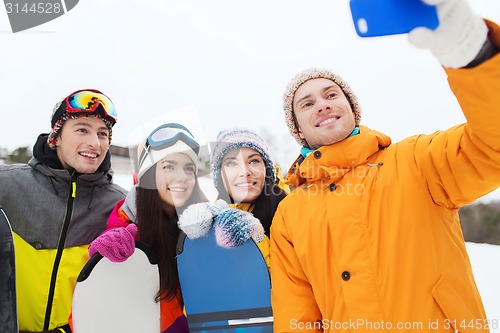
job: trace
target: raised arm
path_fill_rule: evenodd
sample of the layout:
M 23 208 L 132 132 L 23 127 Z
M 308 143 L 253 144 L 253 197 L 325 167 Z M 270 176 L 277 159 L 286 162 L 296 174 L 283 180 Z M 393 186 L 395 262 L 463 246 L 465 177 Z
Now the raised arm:
M 415 151 L 415 163 L 424 185 L 428 188 L 434 202 L 449 208 L 457 208 L 474 200 L 496 189 L 500 184 L 500 113 L 500 59 L 498 55 L 500 43 L 500 28 L 495 24 L 483 19 L 473 12 L 466 0 L 421 0 L 427 4 L 436 5 L 440 22 L 436 30 L 421 28 L 414 29 L 409 35 L 409 41 L 418 47 L 429 49 L 445 69 L 450 86 L 464 113 L 468 123 L 431 135 L 412 138 Z

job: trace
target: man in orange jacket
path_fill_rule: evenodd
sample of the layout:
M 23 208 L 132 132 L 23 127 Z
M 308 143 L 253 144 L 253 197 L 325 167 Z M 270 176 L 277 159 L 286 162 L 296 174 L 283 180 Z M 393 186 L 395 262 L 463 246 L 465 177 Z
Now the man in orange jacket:
M 458 208 L 500 187 L 500 55 L 500 27 L 475 15 L 464 0 L 421 0 L 437 6 L 440 25 L 435 31 L 419 28 L 409 32 L 410 41 L 419 47 L 428 48 L 444 67 L 451 88 L 462 108 L 468 122 L 428 135 L 417 135 L 393 144 L 388 136 L 360 125 L 360 108 L 355 94 L 341 77 L 326 69 L 309 69 L 296 75 L 287 87 L 284 97 L 285 117 L 291 134 L 302 147 L 301 154 L 288 173 L 287 182 L 296 189 L 280 203 L 271 227 L 272 301 L 276 332 L 326 331 L 379 332 L 485 332 L 499 323 L 487 318 L 473 276 L 458 217 Z

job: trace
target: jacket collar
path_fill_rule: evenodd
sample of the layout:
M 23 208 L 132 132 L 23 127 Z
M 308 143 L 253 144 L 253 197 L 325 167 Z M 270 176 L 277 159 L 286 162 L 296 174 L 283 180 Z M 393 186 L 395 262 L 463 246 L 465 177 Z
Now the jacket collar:
M 287 184 L 293 187 L 296 187 L 304 183 L 312 183 L 319 180 L 326 180 L 330 183 L 334 183 L 341 179 L 344 175 L 357 166 L 367 163 L 369 158 L 375 153 L 391 144 L 391 139 L 386 135 L 380 132 L 372 130 L 364 126 L 360 126 L 360 134 L 352 137 L 349 137 L 335 144 L 320 147 L 306 157 L 299 156 L 288 172 L 286 180 Z

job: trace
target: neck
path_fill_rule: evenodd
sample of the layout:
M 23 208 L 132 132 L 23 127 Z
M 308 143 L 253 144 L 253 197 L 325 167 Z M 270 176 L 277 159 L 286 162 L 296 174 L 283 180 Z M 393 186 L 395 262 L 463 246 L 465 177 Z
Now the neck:
M 309 154 L 315 150 L 316 149 L 311 149 L 307 147 L 302 147 L 301 150 L 301 154 L 304 158 L 308 156 Z M 346 138 L 346 139 L 353 136 L 358 135 L 360 132 L 359 127 L 356 126 L 353 130 Z M 317 149 L 321 147 L 316 148 Z

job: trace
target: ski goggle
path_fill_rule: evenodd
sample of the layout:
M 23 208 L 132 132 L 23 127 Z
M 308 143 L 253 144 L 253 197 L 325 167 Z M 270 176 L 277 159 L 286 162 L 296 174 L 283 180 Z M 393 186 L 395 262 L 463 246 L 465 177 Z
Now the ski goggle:
M 149 153 L 150 149 L 159 150 L 172 146 L 178 141 L 182 141 L 194 151 L 198 155 L 200 150 L 200 146 L 190 131 L 185 127 L 176 123 L 169 123 L 160 126 L 157 128 L 149 135 L 139 158 L 138 165 L 141 166 Z
M 66 109 L 65 111 L 69 114 L 92 114 L 101 106 L 104 111 L 103 116 L 109 120 L 116 122 L 117 120 L 117 113 L 113 103 L 107 96 L 96 90 L 81 90 L 73 93 L 66 98 Z

